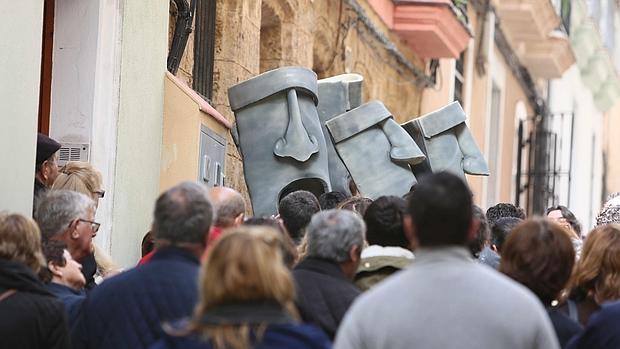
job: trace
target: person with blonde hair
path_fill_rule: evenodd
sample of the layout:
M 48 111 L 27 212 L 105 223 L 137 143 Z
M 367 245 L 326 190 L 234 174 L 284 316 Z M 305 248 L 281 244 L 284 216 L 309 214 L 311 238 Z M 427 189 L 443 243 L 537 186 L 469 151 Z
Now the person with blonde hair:
M 96 210 L 100 199 L 105 196 L 105 191 L 102 184 L 102 175 L 89 162 L 69 161 L 61 168 L 58 176 L 52 185 L 51 190 L 66 190 L 78 192 L 84 194 L 94 201 Z M 92 245 L 92 253 L 79 262 L 83 265 L 83 274 L 85 275 L 87 283 L 87 288 L 91 288 L 95 286 L 95 278 L 98 276 L 105 277 L 113 275 L 121 270 L 108 254 L 94 243 Z
M 610 224 L 597 227 L 589 233 L 584 245 L 581 258 L 577 263 L 569 282 L 569 295 L 562 309 L 569 317 L 585 326 L 593 313 L 599 310 L 602 304 L 611 301 L 620 300 L 620 225 Z
M 242 226 L 229 231 L 218 240 L 201 270 L 199 300 L 192 317 L 183 324 L 169 325 L 167 330 L 168 334 L 152 348 L 161 349 L 170 348 L 237 349 L 262 348 L 329 348 L 330 344 L 325 334 L 312 325 L 299 324 L 297 311 L 294 306 L 295 291 L 292 276 L 283 261 L 283 256 L 281 236 L 271 228 Z
M 41 251 L 41 239 L 39 229 L 36 223 L 31 219 L 18 214 L 0 213 L 0 337 L 2 341 L 2 347 L 11 348 L 69 348 L 70 344 L 67 324 L 65 318 L 63 304 L 47 291 L 45 287 L 36 275 L 45 264 L 45 260 Z

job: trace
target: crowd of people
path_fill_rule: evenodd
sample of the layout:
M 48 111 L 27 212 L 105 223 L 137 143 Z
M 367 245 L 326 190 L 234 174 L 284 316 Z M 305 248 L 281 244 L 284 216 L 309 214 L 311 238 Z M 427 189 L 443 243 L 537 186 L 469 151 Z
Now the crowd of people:
M 100 173 L 87 163 L 70 162 L 58 169 L 58 143 L 40 134 L 37 152 L 34 218 L 0 211 L 0 346 L 10 348 L 191 348 L 234 349 L 265 348 L 550 348 L 620 348 L 620 197 L 613 197 L 603 206 L 594 229 L 586 233 L 573 213 L 565 206 L 549 207 L 545 216 L 527 217 L 523 209 L 503 202 L 484 210 L 474 205 L 471 193 L 462 178 L 442 171 L 421 179 L 404 198 L 386 195 L 373 200 L 337 192 L 325 193 L 318 198 L 304 190 L 289 193 L 280 200 L 277 213 L 271 217 L 248 217 L 248 206 L 239 192 L 225 187 L 206 188 L 203 184 L 184 182 L 162 193 L 155 203 L 152 225 L 138 249 L 143 253 L 136 266 L 123 271 L 105 251 L 92 242 L 101 224 L 95 220 L 98 203 L 105 195 Z

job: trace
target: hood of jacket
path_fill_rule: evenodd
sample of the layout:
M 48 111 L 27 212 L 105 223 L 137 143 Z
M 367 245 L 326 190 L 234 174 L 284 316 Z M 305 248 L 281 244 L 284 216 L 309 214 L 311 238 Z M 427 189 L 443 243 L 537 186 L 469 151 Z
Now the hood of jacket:
M 29 267 L 22 263 L 4 259 L 0 259 L 0 291 L 6 291 L 4 290 L 14 289 L 21 292 L 26 292 L 52 296 L 52 294 L 48 291 L 47 291 L 44 285 L 37 277 L 33 271 Z

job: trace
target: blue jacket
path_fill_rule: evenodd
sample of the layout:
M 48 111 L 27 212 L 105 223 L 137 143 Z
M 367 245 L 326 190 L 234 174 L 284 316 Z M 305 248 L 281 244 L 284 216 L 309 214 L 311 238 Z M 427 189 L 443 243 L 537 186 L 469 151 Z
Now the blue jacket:
M 329 340 L 323 332 L 313 325 L 301 324 L 279 324 L 275 325 L 270 325 L 265 332 L 260 343 L 253 344 L 252 349 L 287 349 L 291 348 L 300 349 L 326 349 L 331 348 L 331 344 Z M 196 336 L 186 336 L 182 337 L 166 335 L 163 339 L 151 347 L 151 349 L 213 349 L 212 344 Z
M 155 253 L 150 262 L 108 279 L 91 291 L 83 305 L 83 310 L 72 333 L 74 348 L 147 348 L 164 335 L 160 324 L 189 316 L 197 300 L 197 284 L 199 265 L 199 259 L 183 249 L 168 247 Z
M 566 348 L 572 349 L 616 349 L 620 348 L 620 300 L 603 306 L 600 310 L 591 316 L 585 329 L 579 336 L 573 338 Z
M 75 290 L 71 288 L 61 284 L 52 282 L 46 285 L 46 289 L 55 296 L 63 302 L 67 316 L 67 321 L 70 327 L 73 327 L 76 323 L 83 302 L 86 298 L 86 294 L 84 290 Z

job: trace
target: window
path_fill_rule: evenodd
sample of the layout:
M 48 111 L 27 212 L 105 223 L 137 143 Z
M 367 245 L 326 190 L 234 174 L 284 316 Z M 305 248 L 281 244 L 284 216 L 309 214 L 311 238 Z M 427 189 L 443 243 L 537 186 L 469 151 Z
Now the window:
M 456 61 L 455 77 L 454 86 L 454 101 L 458 101 L 463 107 L 463 98 L 464 76 L 464 58 L 465 52 L 464 50 Z
M 194 59 L 193 76 L 193 89 L 210 102 L 212 98 L 213 90 L 214 51 L 215 43 L 215 26 L 216 0 L 203 0 L 197 1 L 195 13 Z

